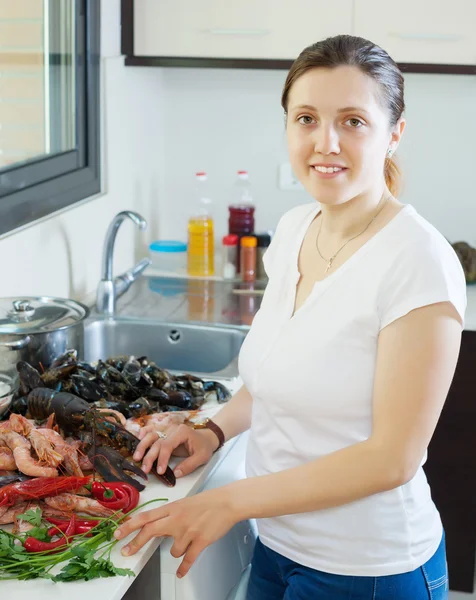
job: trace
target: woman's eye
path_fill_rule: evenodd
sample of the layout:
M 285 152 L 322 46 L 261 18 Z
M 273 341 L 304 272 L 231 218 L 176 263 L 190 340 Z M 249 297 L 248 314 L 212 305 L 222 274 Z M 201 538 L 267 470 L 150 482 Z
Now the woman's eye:
M 314 120 L 312 117 L 305 115 L 298 118 L 298 122 L 304 125 L 306 125 L 311 124 Z
M 363 124 L 363 123 L 360 119 L 356 118 L 351 118 L 347 120 L 347 124 L 348 123 L 354 128 L 358 128 L 362 126 Z

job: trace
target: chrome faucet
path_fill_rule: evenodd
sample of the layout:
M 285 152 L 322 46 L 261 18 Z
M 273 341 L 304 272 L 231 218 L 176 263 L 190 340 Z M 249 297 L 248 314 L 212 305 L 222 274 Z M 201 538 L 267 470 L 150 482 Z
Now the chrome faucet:
M 142 216 L 135 212 L 129 211 L 122 211 L 115 216 L 108 228 L 105 239 L 102 258 L 101 278 L 97 290 L 96 309 L 98 313 L 110 316 L 114 315 L 116 300 L 127 291 L 132 284 L 151 262 L 149 259 L 143 259 L 132 268 L 117 277 L 113 280 L 113 258 L 115 239 L 119 228 L 123 221 L 127 218 L 131 219 L 141 230 L 145 230 L 147 226 L 147 222 Z

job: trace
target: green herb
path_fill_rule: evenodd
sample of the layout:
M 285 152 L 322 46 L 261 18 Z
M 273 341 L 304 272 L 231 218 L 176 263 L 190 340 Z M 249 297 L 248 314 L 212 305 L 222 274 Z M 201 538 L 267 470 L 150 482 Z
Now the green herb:
M 111 551 L 118 542 L 113 537 L 114 531 L 125 517 L 153 502 L 166 501 L 166 497 L 149 501 L 131 511 L 126 515 L 121 515 L 116 519 L 112 517 L 98 519 L 98 525 L 91 529 L 92 537 L 88 537 L 84 534 L 76 537 L 66 546 L 62 552 L 55 553 L 47 552 L 27 553 L 21 543 L 33 533 L 38 539 L 42 539 L 48 529 L 41 526 L 42 522 L 40 509 L 26 511 L 22 516 L 24 520 L 36 526 L 22 536 L 17 536 L 0 529 L 0 580 L 15 579 L 24 580 L 36 578 L 45 578 L 57 582 L 64 582 L 82 580 L 89 580 L 100 577 L 125 576 L 135 576 L 131 570 L 116 567 L 111 560 Z M 51 570 L 61 563 L 65 563 L 58 574 L 53 575 Z
M 28 510 L 24 513 L 16 516 L 17 519 L 25 521 L 37 527 L 40 527 L 42 522 L 42 512 L 40 508 L 35 508 L 37 509 L 32 509 Z
M 123 576 L 136 576 L 132 570 L 119 568 L 115 566 L 109 558 L 103 558 L 95 559 L 93 551 L 77 553 L 76 550 L 84 550 L 73 548 L 72 553 L 76 555 L 64 566 L 59 574 L 51 578 L 54 582 L 75 581 L 79 579 L 89 580 L 100 577 Z
M 51 541 L 51 537 L 48 534 L 48 528 L 44 527 L 34 527 L 26 532 L 27 536 L 36 538 L 38 540 L 47 542 Z

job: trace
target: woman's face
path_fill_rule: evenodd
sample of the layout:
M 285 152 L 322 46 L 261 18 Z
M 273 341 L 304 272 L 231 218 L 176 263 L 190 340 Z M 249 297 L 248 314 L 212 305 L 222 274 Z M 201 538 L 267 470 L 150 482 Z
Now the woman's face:
M 295 81 L 290 91 L 288 100 L 287 135 L 290 160 L 294 173 L 306 189 L 315 199 L 324 204 L 340 204 L 358 196 L 369 192 L 377 186 L 381 187 L 384 181 L 384 164 L 389 148 L 396 149 L 405 125 L 403 119 L 392 129 L 390 125 L 390 115 L 379 99 L 379 85 L 357 67 L 341 66 L 332 69 L 318 68 L 308 71 Z

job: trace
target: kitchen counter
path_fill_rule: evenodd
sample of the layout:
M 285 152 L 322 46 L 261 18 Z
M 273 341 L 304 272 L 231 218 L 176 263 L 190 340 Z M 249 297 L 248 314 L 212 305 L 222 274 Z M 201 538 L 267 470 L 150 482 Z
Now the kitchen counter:
M 120 600 L 135 580 L 131 577 L 117 577 L 95 579 L 88 582 L 82 581 L 66 583 L 54 583 L 48 580 L 38 579 L 23 581 L 14 580 L 1 582 L 2 597 L 18 600 L 50 600 L 53 596 L 57 600 L 82 600 L 89 595 L 90 598 L 105 600 Z M 235 438 L 229 441 L 216 453 L 208 463 L 187 476 L 179 479 L 173 488 L 168 488 L 153 475 L 149 475 L 149 481 L 145 489 L 141 494 L 140 502 L 144 503 L 155 498 L 166 498 L 170 502 L 194 495 L 200 491 L 209 476 L 225 458 L 239 438 Z M 120 553 L 120 548 L 137 534 L 133 534 L 128 538 L 120 541 L 115 547 L 111 555 L 111 559 L 116 566 L 131 569 L 137 576 L 165 538 L 155 538 L 143 547 L 141 551 L 130 557 L 123 557 Z M 241 386 L 240 379 L 236 379 L 224 382 L 233 393 Z M 209 409 L 202 412 L 199 418 L 204 418 L 215 413 L 220 407 L 212 404 Z M 165 504 L 167 502 L 158 502 L 143 509 L 148 510 Z M 173 458 L 169 464 L 174 468 L 179 459 Z
M 254 316 L 259 309 L 266 284 L 261 281 L 249 284 L 238 281 L 223 281 L 147 275 L 139 278 L 125 295 L 117 301 L 117 317 L 122 318 L 152 319 L 171 322 L 205 323 L 217 326 L 230 326 L 248 329 Z
M 261 304 L 262 294 L 266 286 L 265 282 L 257 282 L 253 284 L 201 279 L 190 279 L 171 276 L 169 277 L 150 274 L 140 278 L 118 302 L 117 313 L 119 317 L 134 318 L 148 318 L 171 322 L 185 322 L 206 323 L 218 326 L 230 326 L 248 329 Z M 468 303 L 465 322 L 465 330 L 476 331 L 476 285 L 467 285 Z

